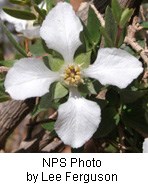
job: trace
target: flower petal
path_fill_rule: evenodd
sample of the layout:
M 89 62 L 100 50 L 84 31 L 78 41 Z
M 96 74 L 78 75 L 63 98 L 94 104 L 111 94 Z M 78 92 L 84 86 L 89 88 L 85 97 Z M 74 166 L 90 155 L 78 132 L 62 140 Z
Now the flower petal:
M 108 84 L 110 85 L 114 85 L 120 88 L 124 88 L 128 86 L 132 81 L 138 77 L 143 70 L 142 65 L 142 63 L 136 58 L 127 52 L 123 50 L 114 48 L 104 48 L 99 51 L 98 54 L 97 58 L 94 64 L 89 66 L 85 71 L 84 69 L 84 74 L 85 76 L 97 79 L 100 83 L 104 85 Z
M 19 60 L 18 60 L 11 69 L 7 73 L 4 85 L 6 89 L 6 93 L 7 91 L 13 99 L 20 100 L 24 100 L 24 99 L 32 97 L 41 96 L 45 94 L 49 91 L 49 88 L 50 84 L 59 79 L 59 75 L 58 74 L 51 71 L 45 66 L 42 60 L 35 58 L 24 58 Z
M 33 39 L 41 37 L 40 36 L 40 26 L 35 26 L 31 25 L 33 26 L 29 26 L 24 30 L 22 30 L 23 35 L 27 38 L 29 39 Z
M 79 35 L 83 28 L 81 23 L 79 19 L 76 15 L 71 5 L 65 2 L 59 2 L 48 14 L 42 25 L 40 32 L 41 37 L 44 39 L 48 47 L 49 48 L 55 50 L 60 53 L 64 58 L 65 62 L 69 63 L 73 62 L 73 57 L 76 50 L 81 44 L 79 37 Z
M 58 112 L 58 116 L 57 120 L 55 124 L 55 130 L 64 143 L 73 147 L 73 148 L 77 148 L 80 147 L 86 142 L 90 139 L 97 129 L 99 125 L 101 118 L 100 116 L 101 112 L 100 107 L 94 102 L 81 97 L 78 91 L 72 91 L 69 98 L 67 102 L 61 105 L 60 106 Z
M 148 138 L 145 138 L 144 142 L 143 143 L 143 153 L 148 153 Z

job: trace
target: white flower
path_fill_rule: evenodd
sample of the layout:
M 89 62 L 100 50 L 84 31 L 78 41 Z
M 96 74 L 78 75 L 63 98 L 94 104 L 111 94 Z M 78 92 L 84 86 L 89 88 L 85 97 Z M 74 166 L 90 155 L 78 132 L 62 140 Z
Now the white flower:
M 143 153 L 148 153 L 148 138 L 145 138 L 143 144 Z
M 128 53 L 122 50 L 114 48 L 104 48 L 99 51 L 96 61 L 86 69 L 83 69 L 77 64 L 73 60 L 75 52 L 81 44 L 79 36 L 83 28 L 79 19 L 75 14 L 70 4 L 64 2 L 60 2 L 50 11 L 42 25 L 40 32 L 41 37 L 44 39 L 48 47 L 57 51 L 63 56 L 65 63 L 59 72 L 54 72 L 48 69 L 44 64 L 42 60 L 35 58 L 25 58 L 18 61 L 15 64 L 10 70 L 6 76 L 5 85 L 6 91 L 10 94 L 13 99 L 22 100 L 31 97 L 41 96 L 49 91 L 50 84 L 56 81 L 59 81 L 68 86 L 70 92 L 68 101 L 59 107 L 57 120 L 55 124 L 55 130 L 64 143 L 70 145 L 74 148 L 78 148 L 88 141 L 97 129 L 101 120 L 100 108 L 97 103 L 86 99 L 81 96 L 77 89 L 78 84 L 83 82 L 85 77 L 89 77 L 94 78 L 104 84 L 110 84 L 122 88 L 126 87 L 129 84 L 143 71 L 142 64 L 134 57 Z
M 6 21 L 14 25 L 16 31 L 22 33 L 24 37 L 28 38 L 29 39 L 39 38 L 40 36 L 39 32 L 40 30 L 40 26 L 35 26 L 33 25 L 34 21 L 31 21 L 19 19 L 11 16 L 6 13 L 2 10 L 0 10 L 0 18 L 2 21 Z

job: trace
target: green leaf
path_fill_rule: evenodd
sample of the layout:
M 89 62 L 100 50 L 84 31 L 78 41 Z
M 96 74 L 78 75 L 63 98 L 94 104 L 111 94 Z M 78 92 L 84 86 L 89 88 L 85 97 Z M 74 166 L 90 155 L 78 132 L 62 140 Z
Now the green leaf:
M 43 0 L 33 0 L 35 4 L 39 5 Z
M 144 21 L 146 22 L 143 22 L 140 24 L 144 29 L 148 29 L 148 21 Z
M 9 8 L 3 8 L 4 12 L 5 12 L 11 16 L 19 19 L 28 20 L 35 20 L 36 18 L 35 14 L 32 13 L 28 11 L 21 10 Z
M 83 67 L 81 68 L 86 68 L 90 65 L 91 59 L 91 51 L 90 51 L 86 53 L 82 53 L 76 56 L 75 59 L 75 63 L 79 64 Z
M 100 26 L 100 23 L 95 12 L 94 11 L 90 6 L 89 8 L 88 17 L 87 24 L 87 28 L 89 35 L 90 38 L 93 45 L 97 45 L 100 40 L 101 37 L 100 32 L 100 28 L 99 30 Z
M 107 136 L 111 131 L 117 127 L 116 122 L 116 117 L 117 113 L 115 108 L 113 107 L 107 107 L 103 109 L 101 114 L 102 120 L 101 118 L 101 122 L 97 131 L 94 136 L 94 137 L 98 138 Z
M 105 15 L 105 30 L 107 33 L 109 37 L 114 45 L 115 46 L 116 39 L 117 35 L 117 30 L 118 32 L 117 28 L 118 30 L 117 24 L 112 13 L 112 11 L 110 7 L 109 6 L 106 8 Z
M 34 8 L 41 18 L 44 20 L 46 16 L 46 11 L 41 9 L 40 9 L 35 3 Z
M 49 65 L 52 71 L 59 71 L 64 64 L 64 60 L 59 58 L 53 57 L 52 55 L 48 55 L 49 61 Z
M 122 120 L 124 124 L 126 127 L 130 127 L 139 132 L 139 133 L 143 133 L 148 134 L 148 125 L 145 118 L 145 110 L 142 105 L 143 99 L 139 99 L 139 100 L 131 104 L 129 104 L 125 107 L 127 108 L 123 110 L 122 115 Z
M 52 122 L 42 124 L 42 127 L 47 130 L 51 132 L 52 131 L 54 130 L 54 126 L 55 122 L 54 121 Z
M 5 89 L 3 84 L 3 80 L 0 80 L 0 102 L 4 102 L 5 101 L 10 100 L 10 96 L 6 93 L 5 94 Z
M 106 100 L 108 101 L 109 105 L 115 106 L 117 109 L 120 105 L 120 96 L 118 92 L 119 91 L 117 91 L 112 88 L 110 89 L 106 92 Z
M 132 103 L 145 95 L 148 94 L 148 90 L 141 90 L 135 91 L 124 89 L 122 90 L 121 90 L 120 94 L 121 98 L 121 101 L 124 103 Z
M 121 17 L 122 11 L 122 9 L 118 1 L 119 0 L 112 0 L 111 6 L 112 8 L 112 12 L 114 17 L 117 22 L 118 24 L 119 22 Z
M 36 42 L 32 45 L 30 47 L 30 52 L 35 56 L 44 56 L 42 55 L 46 54 L 46 50 L 45 52 L 42 42 L 42 41 L 43 40 L 40 39 L 36 40 Z
M 25 57 L 27 57 L 27 55 L 25 51 L 18 43 L 14 38 L 10 31 L 9 31 L 5 25 L 1 22 L 0 24 L 4 31 L 4 32 L 7 36 L 10 41 L 13 45 L 17 51 Z
M 10 67 L 14 66 L 12 65 L 17 61 L 15 60 L 2 60 L 4 61 L 0 61 L 0 66 Z
M 23 6 L 26 5 L 30 6 L 31 4 L 30 0 L 9 0 L 10 3 L 19 5 Z
M 100 27 L 101 34 L 102 34 L 105 40 L 105 46 L 108 47 L 114 47 L 114 45 L 109 35 L 106 31 L 104 27 Z
M 121 28 L 124 28 L 130 19 L 133 14 L 134 10 L 132 9 L 126 8 L 122 13 L 119 25 L 120 25 Z
M 44 0 L 46 1 L 47 11 L 50 11 L 56 4 L 55 0 Z
M 53 95 L 53 99 L 59 99 L 64 97 L 68 94 L 68 90 L 59 82 L 58 81 L 55 85 L 54 94 Z

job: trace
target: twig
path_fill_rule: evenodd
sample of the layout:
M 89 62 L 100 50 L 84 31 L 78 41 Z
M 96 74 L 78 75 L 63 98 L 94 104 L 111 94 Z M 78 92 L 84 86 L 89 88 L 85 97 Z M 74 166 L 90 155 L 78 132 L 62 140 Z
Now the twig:
M 136 32 L 142 29 L 143 28 L 139 26 L 138 22 L 138 18 L 136 17 L 134 17 L 132 25 L 129 25 L 127 33 L 127 37 L 126 35 L 124 42 L 132 47 L 136 52 L 140 54 L 141 57 L 148 66 L 148 52 L 139 45 L 136 41 L 135 36 Z
M 9 68 L 4 66 L 1 66 L 0 69 L 0 73 L 8 72 Z
M 124 134 L 124 129 L 123 125 L 119 124 L 118 128 L 119 138 L 119 145 L 120 153 L 124 153 L 126 148 L 124 142 L 125 139 Z
M 100 15 L 100 13 L 94 5 L 95 4 L 90 4 L 91 7 L 94 11 L 101 24 L 102 27 L 106 26 L 105 25 L 105 21 L 102 15 L 101 13 Z

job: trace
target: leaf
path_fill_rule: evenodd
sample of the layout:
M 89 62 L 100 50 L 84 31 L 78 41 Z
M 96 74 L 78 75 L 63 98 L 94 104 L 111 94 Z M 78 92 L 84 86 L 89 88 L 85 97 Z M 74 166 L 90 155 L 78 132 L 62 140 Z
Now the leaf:
M 54 94 L 53 95 L 53 99 L 59 99 L 64 97 L 68 94 L 68 90 L 59 82 L 58 81 L 55 85 Z
M 126 8 L 122 13 L 119 25 L 120 25 L 121 28 L 124 28 L 130 19 L 133 14 L 134 10 L 132 9 Z
M 91 51 L 90 51 L 86 53 L 82 53 L 76 56 L 75 59 L 75 63 L 79 64 L 83 67 L 81 68 L 86 68 L 90 65 L 91 59 Z
M 1 22 L 0 24 L 4 31 L 4 32 L 7 36 L 10 41 L 13 45 L 17 51 L 25 57 L 27 57 L 27 55 L 25 51 L 17 42 L 14 38 L 10 31 L 9 31 L 5 25 Z
M 94 137 L 98 138 L 107 136 L 111 131 L 117 127 L 116 122 L 116 117 L 117 113 L 115 108 L 110 106 L 111 107 L 107 107 L 102 110 L 102 115 L 101 113 L 102 118 L 101 122 L 97 131 L 94 136 Z
M 30 0 L 9 0 L 10 3 L 24 6 L 25 5 L 26 5 L 30 6 L 31 4 Z
M 140 24 L 144 29 L 148 29 L 148 21 L 144 21 L 146 22 L 143 22 Z
M 4 61 L 0 61 L 0 66 L 10 67 L 14 66 L 12 65 L 17 61 L 15 60 L 2 60 Z
M 148 123 L 146 122 L 145 115 L 145 110 L 142 105 L 142 103 L 143 99 L 139 99 L 137 102 L 130 104 L 125 107 L 127 108 L 123 110 L 122 115 L 122 120 L 124 124 L 126 127 L 130 127 L 139 132 L 139 133 L 143 133 L 148 134 Z
M 118 1 L 119 0 L 112 0 L 111 6 L 112 8 L 112 12 L 114 17 L 117 22 L 118 24 L 119 22 L 121 17 L 122 11 L 122 9 Z
M 32 13 L 28 11 L 21 10 L 9 8 L 3 8 L 4 12 L 5 12 L 11 16 L 19 19 L 28 20 L 35 20 L 36 18 L 35 14 Z
M 44 0 L 46 1 L 47 11 L 50 11 L 56 4 L 55 0 Z
M 100 40 L 101 37 L 100 32 L 100 28 L 99 30 L 100 26 L 101 26 L 96 14 L 92 8 L 90 7 L 89 6 L 88 19 L 87 24 L 87 28 L 89 35 L 89 36 L 91 40 L 92 44 L 97 45 Z
M 43 0 L 33 0 L 35 4 L 39 5 Z
M 43 56 L 46 52 L 44 49 L 42 42 L 42 41 L 43 40 L 40 39 L 36 40 L 36 42 L 32 45 L 30 47 L 30 52 L 35 56 Z
M 114 45 L 115 46 L 116 39 L 117 33 L 117 24 L 112 13 L 112 11 L 110 7 L 109 6 L 106 8 L 105 15 L 105 30 L 107 33 L 109 37 Z
M 123 90 L 122 89 L 120 93 L 121 99 L 121 101 L 124 103 L 133 103 L 134 102 L 145 95 L 148 94 L 148 90 L 141 90 L 135 91 L 124 89 Z
M 54 130 L 54 126 L 55 122 L 48 122 L 50 123 L 46 123 L 42 124 L 42 127 L 47 130 L 51 132 L 52 131 Z
M 108 33 L 107 32 L 104 27 L 100 27 L 101 34 L 102 34 L 105 40 L 105 46 L 108 47 L 114 47 L 114 45 Z
M 40 9 L 35 3 L 34 8 L 41 18 L 44 20 L 46 16 L 46 11 L 43 9 L 44 10 Z
M 64 64 L 64 60 L 59 58 L 53 57 L 52 55 L 48 55 L 49 61 L 49 65 L 52 71 L 59 71 Z
M 118 92 L 119 91 L 117 91 L 112 88 L 110 89 L 106 92 L 106 100 L 108 101 L 109 105 L 116 106 L 114 107 L 119 108 L 120 104 L 120 96 Z
M 3 84 L 3 80 L 0 80 L 0 103 L 5 101 L 10 100 L 10 96 L 6 93 L 5 94 L 5 89 Z

